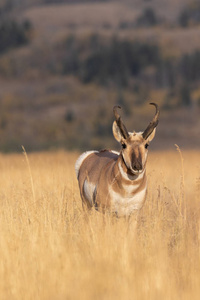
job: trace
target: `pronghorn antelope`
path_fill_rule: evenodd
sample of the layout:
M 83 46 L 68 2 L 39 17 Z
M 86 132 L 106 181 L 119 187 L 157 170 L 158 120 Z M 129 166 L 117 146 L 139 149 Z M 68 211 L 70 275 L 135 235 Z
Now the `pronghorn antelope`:
M 156 127 L 158 123 L 159 113 L 158 105 L 154 103 L 149 103 L 155 106 L 156 110 L 155 116 L 144 132 L 128 132 L 117 110 L 121 106 L 115 106 L 113 109 L 115 120 L 113 123 L 113 134 L 116 140 L 121 144 L 122 148 L 119 153 L 114 151 L 107 150 L 97 151 L 87 151 L 80 156 L 76 162 L 75 168 L 80 190 L 80 194 L 84 205 L 87 205 L 89 209 L 94 206 L 96 210 L 104 212 L 107 210 L 115 214 L 119 217 L 123 216 L 128 217 L 133 213 L 139 211 L 143 205 L 145 200 L 147 185 L 146 173 L 147 149 L 151 141 L 155 135 Z

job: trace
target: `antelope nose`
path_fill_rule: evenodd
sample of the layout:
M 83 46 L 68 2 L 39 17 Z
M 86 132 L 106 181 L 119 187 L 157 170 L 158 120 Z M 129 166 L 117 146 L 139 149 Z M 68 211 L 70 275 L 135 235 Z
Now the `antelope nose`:
M 142 164 L 139 162 L 138 162 L 133 165 L 133 169 L 136 171 L 141 171 L 142 169 Z

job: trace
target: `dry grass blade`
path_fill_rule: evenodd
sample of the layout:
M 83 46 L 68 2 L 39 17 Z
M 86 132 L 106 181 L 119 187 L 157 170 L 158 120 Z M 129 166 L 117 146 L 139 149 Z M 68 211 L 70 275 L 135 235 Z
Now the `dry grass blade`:
M 29 173 L 30 181 L 31 183 L 32 193 L 34 204 L 36 200 L 35 194 L 35 190 L 34 187 L 33 178 L 31 170 L 30 163 L 28 157 L 28 156 L 25 149 L 23 145 L 22 146 L 23 154 L 24 154 L 26 161 Z

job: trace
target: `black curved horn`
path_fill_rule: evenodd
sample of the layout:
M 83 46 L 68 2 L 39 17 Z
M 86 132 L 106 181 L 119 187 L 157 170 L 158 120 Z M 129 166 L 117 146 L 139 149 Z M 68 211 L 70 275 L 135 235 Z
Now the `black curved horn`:
M 115 106 L 113 107 L 113 111 L 116 121 L 116 122 L 121 132 L 121 133 L 126 140 L 129 136 L 129 134 L 125 126 L 122 121 L 121 117 L 117 111 L 118 107 L 120 109 L 122 108 L 119 106 Z
M 156 111 L 155 115 L 153 119 L 143 133 L 143 138 L 146 139 L 147 139 L 152 132 L 153 132 L 154 128 L 158 125 L 159 119 L 159 115 L 160 113 L 158 105 L 155 103 L 150 103 L 150 105 L 154 105 L 156 109 Z

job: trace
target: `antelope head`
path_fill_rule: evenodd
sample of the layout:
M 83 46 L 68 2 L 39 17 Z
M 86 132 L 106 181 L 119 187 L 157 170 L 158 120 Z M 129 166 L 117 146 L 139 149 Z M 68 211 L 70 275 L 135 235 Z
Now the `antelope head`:
M 122 147 L 121 152 L 122 158 L 127 168 L 129 174 L 135 175 L 139 175 L 144 171 L 146 163 L 149 143 L 153 140 L 156 131 L 156 127 L 158 123 L 159 114 L 159 110 L 158 105 L 154 103 L 149 103 L 155 106 L 156 110 L 155 114 L 153 119 L 147 127 L 143 132 L 128 132 L 117 110 L 121 106 L 115 106 L 113 109 L 115 120 L 113 123 L 113 134 L 116 140 L 120 143 Z

